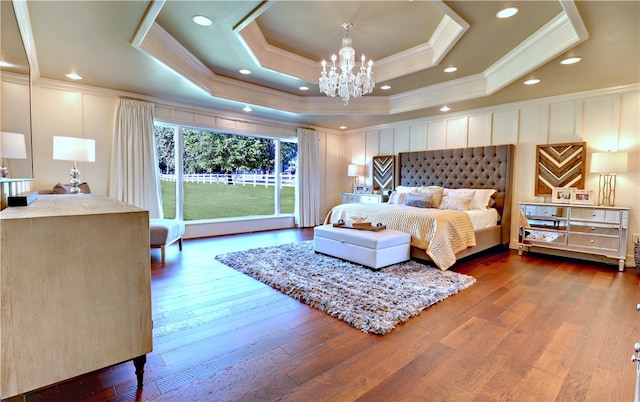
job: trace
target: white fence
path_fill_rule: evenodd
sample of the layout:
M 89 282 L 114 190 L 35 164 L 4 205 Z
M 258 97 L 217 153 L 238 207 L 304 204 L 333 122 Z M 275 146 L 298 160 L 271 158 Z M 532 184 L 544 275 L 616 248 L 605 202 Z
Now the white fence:
M 256 186 L 260 185 L 266 187 L 275 185 L 275 174 L 235 173 L 231 175 L 231 184 L 244 186 L 247 185 Z M 225 183 L 229 183 L 229 175 L 225 173 L 211 173 L 207 174 L 183 174 L 183 182 L 188 183 L 203 183 L 208 184 Z M 294 187 L 296 178 L 295 174 L 287 173 L 280 174 L 282 187 Z M 168 181 L 175 182 L 176 178 L 174 174 L 161 174 L 159 178 L 163 181 Z

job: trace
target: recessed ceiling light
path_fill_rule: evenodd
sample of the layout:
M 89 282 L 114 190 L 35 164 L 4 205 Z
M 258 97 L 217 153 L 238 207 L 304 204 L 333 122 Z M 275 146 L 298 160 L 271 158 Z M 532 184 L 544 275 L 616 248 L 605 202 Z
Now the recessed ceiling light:
M 382 90 L 387 90 L 391 88 L 391 86 L 389 85 L 383 85 L 379 88 Z
M 338 127 L 343 130 L 347 129 L 347 127 L 343 125 L 343 126 Z
M 242 74 L 247 75 L 251 74 L 251 71 L 247 69 L 241 69 L 238 71 Z
M 73 80 L 81 80 L 82 78 L 82 77 L 75 73 L 68 73 L 70 74 L 66 74 L 66 77 Z
M 581 61 L 581 57 L 569 57 L 571 58 L 567 58 L 561 61 L 560 60 L 560 64 L 567 65 L 576 63 L 580 61 Z
M 13 64 L 4 61 L 0 61 L 0 67 L 11 67 L 12 65 Z
M 242 110 L 246 112 L 251 112 L 252 110 L 252 108 L 248 105 L 246 105 Z
M 523 83 L 526 85 L 534 85 L 539 83 L 541 81 L 538 79 L 530 79 L 526 81 Z
M 308 91 L 309 89 L 309 87 L 305 86 L 301 86 L 300 85 L 299 90 L 304 91 Z
M 443 71 L 447 73 L 451 73 L 456 71 L 458 70 L 457 67 L 455 67 L 451 66 L 453 67 L 448 67 L 443 70 Z
M 209 18 L 205 16 L 201 15 L 197 15 L 193 17 L 192 20 L 195 24 L 202 26 L 208 26 L 212 25 L 212 20 Z
M 496 13 L 496 17 L 501 19 L 508 18 L 513 16 L 519 12 L 519 9 L 516 7 L 509 7 L 499 11 Z
M 451 110 L 448 106 L 444 105 L 446 106 L 443 106 L 440 110 L 440 111 L 445 112 L 447 112 Z

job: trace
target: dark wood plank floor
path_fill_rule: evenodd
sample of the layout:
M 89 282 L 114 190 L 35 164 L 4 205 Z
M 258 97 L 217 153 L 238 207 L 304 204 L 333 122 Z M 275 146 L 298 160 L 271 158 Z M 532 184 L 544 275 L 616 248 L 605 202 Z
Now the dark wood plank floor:
M 478 283 L 432 307 L 385 336 L 369 335 L 296 301 L 213 260 L 215 255 L 225 252 L 311 239 L 311 230 L 284 230 L 186 241 L 181 254 L 176 246 L 168 247 L 166 264 L 159 264 L 159 250 L 152 250 L 152 286 L 154 333 L 154 351 L 148 355 L 143 391 L 136 392 L 134 370 L 130 362 L 111 367 L 26 395 L 26 401 L 258 401 L 277 400 L 300 401 L 400 401 L 437 400 L 464 401 L 630 401 L 634 398 L 635 366 L 630 360 L 634 343 L 640 341 L 640 313 L 634 309 L 640 298 L 636 269 L 628 268 L 621 274 L 616 267 L 526 254 L 520 258 L 514 250 L 491 253 L 459 262 L 453 270 L 474 276 Z

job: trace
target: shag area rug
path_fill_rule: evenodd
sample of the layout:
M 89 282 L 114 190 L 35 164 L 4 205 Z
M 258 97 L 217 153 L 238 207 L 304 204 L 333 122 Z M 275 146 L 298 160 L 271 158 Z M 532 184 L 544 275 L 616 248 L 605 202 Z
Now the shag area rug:
M 285 294 L 346 322 L 366 333 L 387 334 L 397 325 L 420 313 L 424 309 L 474 284 L 476 278 L 451 271 L 445 271 L 413 261 L 406 262 L 375 270 L 322 254 L 313 252 L 313 241 L 302 242 L 230 253 L 216 256 L 217 260 L 274 288 Z

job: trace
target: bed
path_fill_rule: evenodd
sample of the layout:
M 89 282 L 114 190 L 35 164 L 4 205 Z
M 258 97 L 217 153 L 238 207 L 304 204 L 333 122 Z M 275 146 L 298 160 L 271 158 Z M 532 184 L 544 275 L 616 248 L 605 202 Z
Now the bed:
M 411 234 L 411 258 L 433 261 L 442 270 L 450 268 L 457 260 L 497 246 L 508 247 L 510 236 L 514 145 L 505 145 L 438 150 L 398 153 L 397 190 L 405 188 L 426 188 L 437 187 L 447 189 L 472 189 L 496 190 L 491 199 L 491 207 L 495 212 L 495 224 L 479 225 L 474 222 L 467 212 L 415 207 L 402 204 L 342 204 L 335 207 L 328 213 L 325 223 L 334 223 L 340 220 L 348 221 L 354 218 L 363 217 L 375 224 L 380 223 L 391 229 L 406 231 Z

